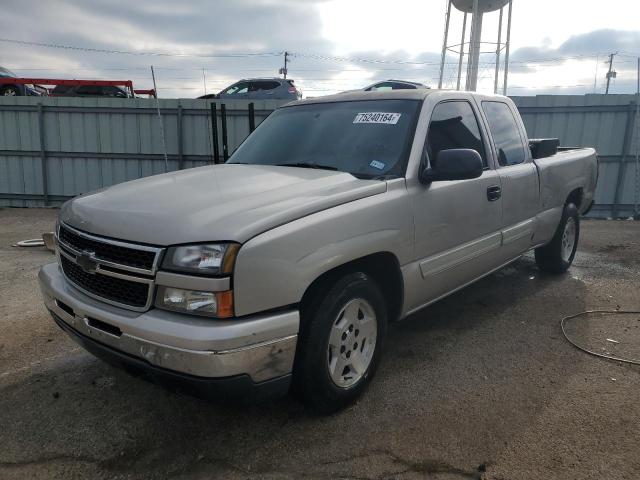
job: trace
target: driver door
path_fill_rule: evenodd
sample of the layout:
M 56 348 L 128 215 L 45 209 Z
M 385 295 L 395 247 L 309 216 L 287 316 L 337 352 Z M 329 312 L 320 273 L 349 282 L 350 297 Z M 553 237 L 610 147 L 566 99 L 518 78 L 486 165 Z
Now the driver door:
M 480 128 L 475 105 L 465 100 L 442 101 L 435 106 L 430 122 L 423 155 L 425 167 L 428 161 L 433 166 L 437 154 L 440 150 L 462 148 L 474 149 L 480 153 L 485 167 L 481 176 L 475 179 L 451 181 L 435 181 L 428 185 L 418 184 L 413 203 L 415 223 L 415 260 L 418 264 L 417 272 L 421 289 L 414 297 L 416 301 L 415 308 L 430 302 L 468 283 L 500 265 L 502 213 L 502 200 L 500 196 L 500 177 L 487 161 L 488 140 Z

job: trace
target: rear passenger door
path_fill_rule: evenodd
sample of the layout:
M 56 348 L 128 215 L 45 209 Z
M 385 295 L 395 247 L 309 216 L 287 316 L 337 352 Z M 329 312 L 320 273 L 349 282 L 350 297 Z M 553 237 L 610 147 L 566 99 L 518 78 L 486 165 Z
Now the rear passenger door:
M 503 210 L 502 219 L 503 251 L 506 257 L 515 257 L 529 249 L 535 229 L 535 220 L 539 207 L 539 180 L 537 170 L 532 160 L 522 132 L 516 120 L 517 113 L 512 105 L 506 102 L 498 100 L 481 101 L 481 107 L 487 122 L 501 183 L 502 206 Z

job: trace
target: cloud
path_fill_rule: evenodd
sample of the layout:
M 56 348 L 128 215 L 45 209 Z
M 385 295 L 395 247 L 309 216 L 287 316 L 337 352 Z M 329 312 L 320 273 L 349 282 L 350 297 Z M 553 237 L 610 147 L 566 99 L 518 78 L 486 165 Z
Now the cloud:
M 640 31 L 625 31 L 609 29 L 602 29 L 586 33 L 572 36 L 556 48 L 551 48 L 547 45 L 538 47 L 523 47 L 512 52 L 511 59 L 515 66 L 519 64 L 525 65 L 521 69 L 530 71 L 528 65 L 539 64 L 560 63 L 567 57 L 596 59 L 596 55 L 603 57 L 608 54 L 617 52 L 627 55 L 640 55 Z
M 605 75 L 607 67 L 608 53 L 618 53 L 614 60 L 614 68 L 618 73 L 617 78 L 612 84 L 611 93 L 631 93 L 635 91 L 637 61 L 635 55 L 640 54 L 640 31 L 634 31 L 607 29 L 600 29 L 570 37 L 556 48 L 551 48 L 548 43 L 543 46 L 520 48 L 512 52 L 510 64 L 510 84 L 514 86 L 509 92 L 516 95 L 604 93 Z M 518 86 L 527 88 L 515 88 Z
M 438 85 L 440 52 L 407 50 L 384 51 L 370 50 L 351 51 L 340 59 L 330 58 L 335 51 L 344 51 L 344 47 L 323 36 L 325 29 L 319 12 L 325 0 L 241 0 L 227 1 L 195 0 L 179 3 L 167 0 L 3 0 L 3 12 L 0 18 L 0 37 L 45 43 L 134 52 L 169 52 L 185 54 L 185 56 L 157 56 L 112 54 L 27 46 L 0 43 L 3 65 L 25 76 L 132 80 L 137 88 L 152 87 L 149 65 L 155 65 L 160 95 L 167 97 L 197 97 L 203 93 L 203 68 L 205 70 L 208 93 L 218 91 L 240 78 L 276 76 L 283 60 L 280 54 L 237 58 L 206 58 L 197 55 L 224 54 L 242 52 L 273 52 L 292 51 L 290 74 L 306 94 L 313 96 L 362 87 L 373 82 L 393 78 L 417 81 L 434 87 Z M 540 46 L 525 46 L 511 52 L 510 79 L 514 94 L 536 94 L 538 85 L 576 85 L 567 89 L 549 88 L 547 91 L 585 93 L 593 82 L 597 52 L 601 54 L 598 75 L 599 82 L 604 76 L 605 53 L 619 51 L 614 65 L 619 74 L 614 92 L 632 92 L 635 75 L 635 59 L 630 56 L 640 52 L 640 31 L 604 29 L 572 36 L 554 49 L 550 39 L 545 39 Z M 480 58 L 480 85 L 491 92 L 494 55 L 486 54 Z M 448 53 L 444 73 L 444 87 L 456 87 L 458 56 Z M 355 28 L 353 36 L 364 33 Z M 463 64 L 463 85 L 466 68 Z
M 321 24 L 314 10 L 321 0 L 304 1 L 236 0 L 232 2 L 197 0 L 187 4 L 164 0 L 63 0 L 40 2 L 25 0 L 4 0 L 0 26 L 1 37 L 30 41 L 101 49 L 140 52 L 170 52 L 198 55 L 244 52 L 279 52 L 292 47 L 305 51 L 330 51 L 333 45 L 321 36 Z M 211 90 L 218 90 L 239 78 L 250 76 L 275 76 L 283 61 L 280 56 L 241 58 L 222 58 L 143 56 L 89 52 L 38 47 L 19 46 L 5 43 L 1 45 L 3 65 L 25 76 L 62 76 L 76 78 L 132 79 L 137 88 L 150 88 L 149 64 L 157 67 L 159 83 L 169 90 L 160 91 L 163 95 L 193 97 L 202 94 L 202 68 L 206 68 Z M 305 65 L 305 61 L 299 60 L 296 65 Z

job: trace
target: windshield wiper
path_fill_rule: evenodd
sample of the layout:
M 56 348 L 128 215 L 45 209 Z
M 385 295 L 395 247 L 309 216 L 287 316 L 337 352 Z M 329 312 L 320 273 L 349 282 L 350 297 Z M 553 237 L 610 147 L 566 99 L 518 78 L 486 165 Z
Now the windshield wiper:
M 325 170 L 338 171 L 338 168 L 333 166 L 311 163 L 297 162 L 299 163 L 290 163 L 278 164 L 275 166 L 292 167 L 306 168 L 317 169 L 321 169 Z

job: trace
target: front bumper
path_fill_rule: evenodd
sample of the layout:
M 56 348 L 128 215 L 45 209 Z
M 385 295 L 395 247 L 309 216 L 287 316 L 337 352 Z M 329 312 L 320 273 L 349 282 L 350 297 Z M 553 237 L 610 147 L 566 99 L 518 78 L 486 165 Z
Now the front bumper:
M 161 371 L 188 379 L 210 380 L 243 376 L 255 384 L 291 375 L 294 360 L 299 322 L 299 312 L 295 310 L 251 317 L 240 320 L 223 320 L 205 319 L 157 309 L 139 313 L 112 306 L 93 299 L 74 288 L 66 281 L 57 264 L 43 266 L 39 274 L 39 282 L 46 306 L 58 324 L 76 341 L 99 358 L 98 350 L 112 354 L 153 372 Z
M 285 395 L 289 390 L 291 379 L 291 374 L 285 375 L 257 383 L 252 381 L 248 375 L 238 375 L 222 378 L 206 378 L 189 375 L 153 366 L 145 361 L 118 351 L 85 336 L 77 332 L 55 314 L 51 312 L 54 321 L 77 343 L 93 355 L 112 365 L 123 369 L 134 376 L 138 376 L 173 390 L 178 391 L 202 398 L 220 401 L 243 401 L 248 402 L 275 398 Z

